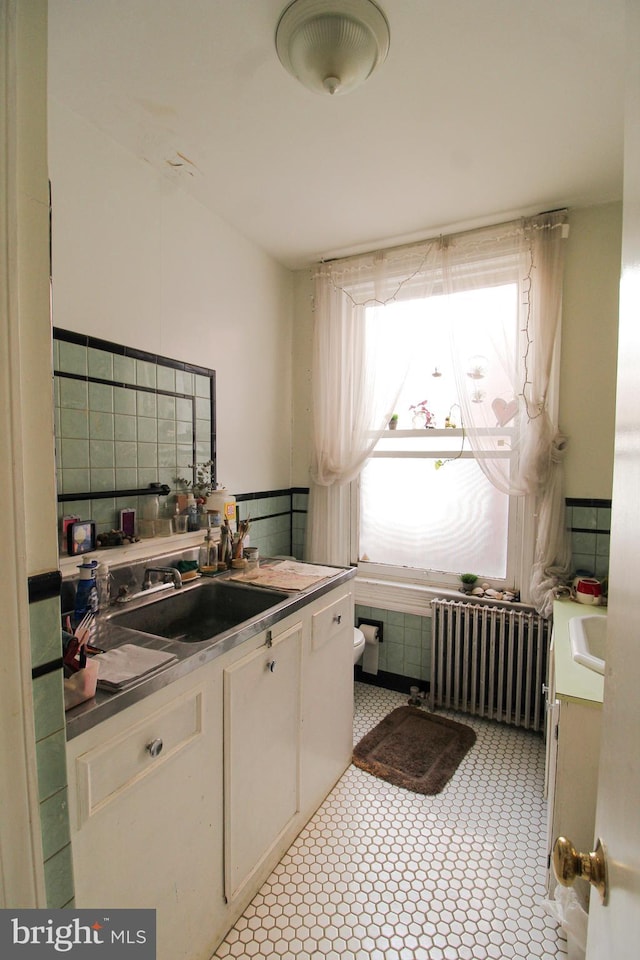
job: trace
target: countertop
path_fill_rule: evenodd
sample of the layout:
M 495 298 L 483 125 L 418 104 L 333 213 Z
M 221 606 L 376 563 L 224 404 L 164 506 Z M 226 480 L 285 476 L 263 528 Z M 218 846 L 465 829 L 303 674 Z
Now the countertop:
M 588 701 L 601 704 L 603 700 L 604 684 L 604 677 L 584 666 L 572 660 L 568 628 L 569 620 L 575 617 L 594 615 L 606 616 L 607 608 L 583 604 L 567 599 L 554 601 L 553 614 L 553 648 L 554 652 L 556 696 L 562 699 Z
M 241 625 L 209 640 L 192 643 L 168 640 L 116 626 L 107 617 L 98 617 L 95 645 L 105 650 L 113 649 L 125 643 L 131 643 L 175 654 L 177 659 L 164 669 L 117 692 L 108 692 L 99 688 L 93 698 L 80 704 L 66 712 L 66 739 L 70 740 L 115 714 L 211 661 L 289 616 L 328 592 L 355 577 L 357 569 L 335 567 L 335 574 L 303 590 L 290 593 L 287 598 Z M 219 576 L 229 580 L 233 571 Z M 181 588 L 189 591 L 196 583 Z

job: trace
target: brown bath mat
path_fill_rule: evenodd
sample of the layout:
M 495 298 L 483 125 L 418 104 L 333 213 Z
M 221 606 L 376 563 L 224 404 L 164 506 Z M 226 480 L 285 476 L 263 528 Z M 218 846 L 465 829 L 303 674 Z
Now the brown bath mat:
M 440 793 L 476 739 L 475 732 L 468 726 L 427 712 L 417 707 L 403 706 L 394 710 L 361 739 L 354 749 L 353 763 L 362 769 L 388 782 L 420 794 L 433 795 Z

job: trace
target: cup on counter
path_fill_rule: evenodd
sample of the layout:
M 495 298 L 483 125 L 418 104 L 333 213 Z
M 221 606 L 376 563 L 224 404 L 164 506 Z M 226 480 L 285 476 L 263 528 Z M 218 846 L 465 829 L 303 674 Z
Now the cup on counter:
M 155 536 L 171 536 L 173 532 L 173 524 L 171 518 L 159 518 L 154 521 L 155 527 Z
M 153 538 L 155 535 L 155 525 L 156 521 L 147 519 L 140 519 L 138 522 L 138 533 L 141 539 Z
M 187 531 L 188 517 L 185 515 L 179 514 L 175 516 L 173 521 L 176 533 L 186 533 Z
M 586 604 L 597 605 L 601 605 L 602 587 L 600 581 L 594 578 L 586 577 L 577 577 L 574 581 L 575 599 L 579 602 Z
M 243 557 L 246 563 L 246 568 L 248 576 L 257 576 L 257 571 L 259 567 L 259 551 L 257 547 L 245 547 L 243 551 Z

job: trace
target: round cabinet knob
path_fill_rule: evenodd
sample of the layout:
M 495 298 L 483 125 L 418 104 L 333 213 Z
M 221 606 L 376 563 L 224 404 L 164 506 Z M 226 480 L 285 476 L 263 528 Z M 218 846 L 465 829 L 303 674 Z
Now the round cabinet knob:
M 272 660 L 267 663 L 268 670 L 273 673 L 275 671 L 276 665 L 276 660 Z
M 146 747 L 152 758 L 157 758 L 162 751 L 163 747 L 163 740 L 160 738 L 156 738 L 147 744 Z

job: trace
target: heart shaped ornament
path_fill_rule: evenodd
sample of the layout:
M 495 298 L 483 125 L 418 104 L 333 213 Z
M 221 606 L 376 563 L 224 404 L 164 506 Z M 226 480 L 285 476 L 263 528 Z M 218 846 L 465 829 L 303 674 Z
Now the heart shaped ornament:
M 508 402 L 500 398 L 495 398 L 492 403 L 492 409 L 496 417 L 498 425 L 503 427 L 513 419 L 517 413 L 518 409 L 518 404 L 515 398 Z

